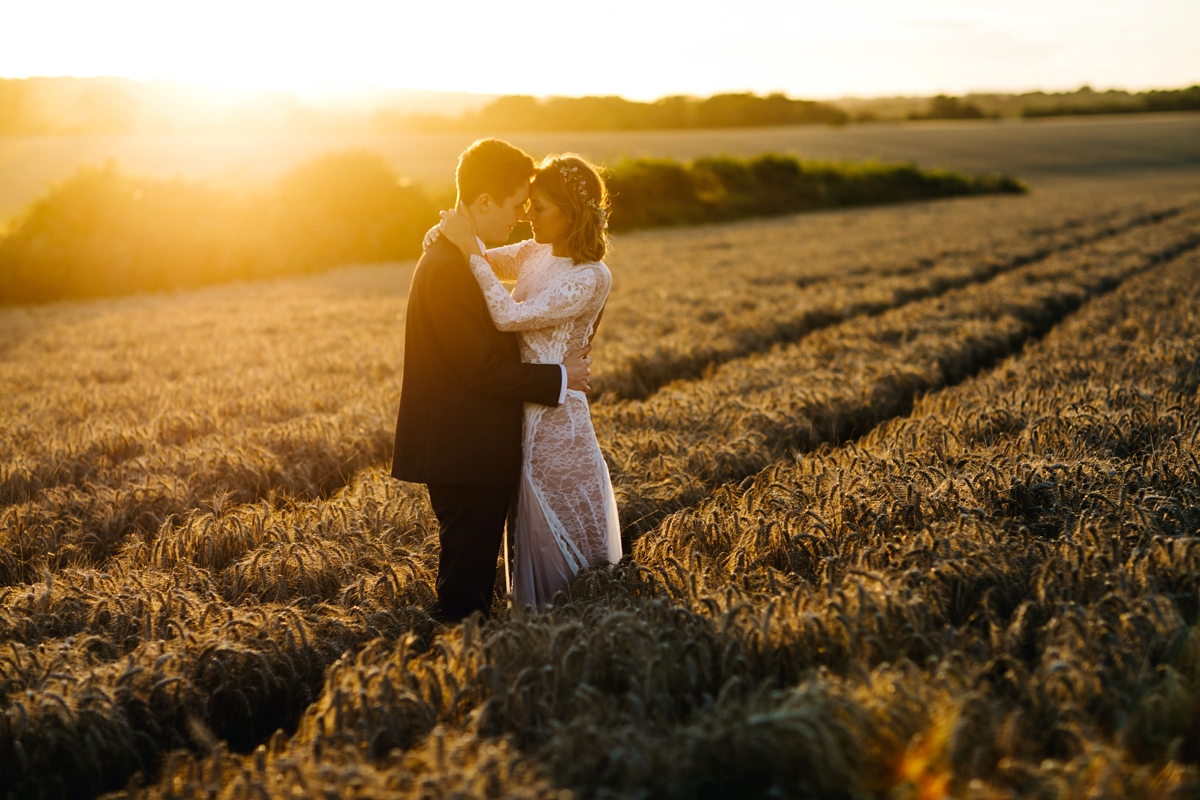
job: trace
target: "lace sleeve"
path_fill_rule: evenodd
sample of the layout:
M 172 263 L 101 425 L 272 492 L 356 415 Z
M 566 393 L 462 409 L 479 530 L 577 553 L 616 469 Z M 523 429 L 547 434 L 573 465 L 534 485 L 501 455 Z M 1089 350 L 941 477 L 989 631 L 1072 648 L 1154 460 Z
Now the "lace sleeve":
M 533 239 L 527 239 L 515 244 L 487 249 L 487 258 L 491 265 L 492 270 L 501 281 L 515 281 L 519 276 L 521 266 L 532 252 L 532 246 L 536 244 Z
M 538 295 L 519 303 L 513 299 L 500 283 L 488 262 L 478 256 L 470 257 L 470 267 L 482 289 L 493 321 L 498 329 L 504 331 L 534 330 L 551 326 L 579 315 L 594 298 L 599 286 L 597 275 L 592 269 L 580 268 L 573 271 L 562 281 L 552 285 Z

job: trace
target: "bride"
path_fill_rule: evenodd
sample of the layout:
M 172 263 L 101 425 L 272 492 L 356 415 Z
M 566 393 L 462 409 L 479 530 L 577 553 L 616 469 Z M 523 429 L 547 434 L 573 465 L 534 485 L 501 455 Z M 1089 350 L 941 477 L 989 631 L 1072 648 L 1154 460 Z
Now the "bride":
M 500 331 L 517 331 L 524 362 L 558 364 L 567 351 L 583 347 L 591 341 L 611 288 L 611 274 L 602 260 L 608 251 L 606 188 L 595 167 L 579 155 L 567 154 L 542 160 L 531 186 L 528 219 L 532 223 L 533 239 L 484 251 L 472 228 L 469 216 L 459 211 L 447 214 L 437 229 L 469 257 L 470 266 L 484 293 L 492 319 Z M 524 404 L 523 461 L 515 518 L 513 569 L 509 587 L 517 604 L 541 609 L 553 603 L 558 592 L 567 593 L 570 579 L 584 567 L 617 562 L 621 556 L 620 530 L 610 476 L 596 439 L 585 393 L 568 389 L 565 403 L 556 407 Z M 500 281 L 516 281 L 511 296 Z

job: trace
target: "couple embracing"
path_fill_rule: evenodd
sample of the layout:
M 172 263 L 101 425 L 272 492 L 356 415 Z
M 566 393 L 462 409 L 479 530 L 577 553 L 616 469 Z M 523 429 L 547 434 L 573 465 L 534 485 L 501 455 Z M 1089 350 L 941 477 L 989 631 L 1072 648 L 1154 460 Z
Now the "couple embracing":
M 508 519 L 512 569 L 508 586 L 518 606 L 550 606 L 580 568 L 616 562 L 622 556 L 617 511 L 609 473 L 597 443 L 587 402 L 591 341 L 611 288 L 611 274 L 602 261 L 608 250 L 606 189 L 595 167 L 575 155 L 550 157 L 537 164 L 525 152 L 496 138 L 475 142 L 460 157 L 456 174 L 458 204 L 428 236 L 411 282 L 406 319 L 404 368 L 392 476 L 426 485 L 439 526 L 440 552 L 435 617 L 449 623 L 492 608 L 497 559 Z M 487 250 L 486 243 L 505 243 L 518 219 L 530 220 L 535 238 Z M 501 281 L 515 282 L 511 295 Z

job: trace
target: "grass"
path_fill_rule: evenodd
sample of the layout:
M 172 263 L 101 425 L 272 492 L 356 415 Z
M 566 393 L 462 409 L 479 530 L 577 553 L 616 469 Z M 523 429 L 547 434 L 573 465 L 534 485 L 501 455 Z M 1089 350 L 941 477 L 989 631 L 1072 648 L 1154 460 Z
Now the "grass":
M 1200 485 L 1198 196 L 1122 186 L 856 210 L 619 236 L 613 262 L 615 294 L 596 343 L 610 389 L 592 412 L 616 481 L 633 554 L 614 570 L 581 574 L 569 607 L 536 618 L 498 605 L 494 621 L 437 632 L 430 619 L 437 528 L 423 490 L 386 478 L 402 347 L 405 270 L 380 267 L 159 295 L 0 310 L 0 554 L 1 773 L 12 796 L 127 797 L 495 796 L 1188 797 L 1200 788 L 1197 741 Z M 673 316 L 682 332 L 658 383 L 623 395 L 637 343 L 669 338 L 658 327 Z M 762 330 L 733 349 L 728 334 L 755 321 L 750 308 L 706 323 L 703 316 L 757 297 Z M 807 327 L 769 328 L 809 298 L 825 312 Z

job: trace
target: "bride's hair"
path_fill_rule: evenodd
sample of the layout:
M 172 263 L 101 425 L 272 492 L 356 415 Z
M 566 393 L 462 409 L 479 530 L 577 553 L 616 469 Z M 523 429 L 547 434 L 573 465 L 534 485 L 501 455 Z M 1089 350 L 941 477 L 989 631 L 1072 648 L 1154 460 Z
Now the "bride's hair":
M 532 186 L 540 190 L 570 218 L 570 228 L 563 246 L 569 256 L 577 263 L 601 261 L 610 251 L 608 228 L 609 198 L 604 182 L 597 167 L 579 154 L 567 153 L 545 158 L 538 166 Z

